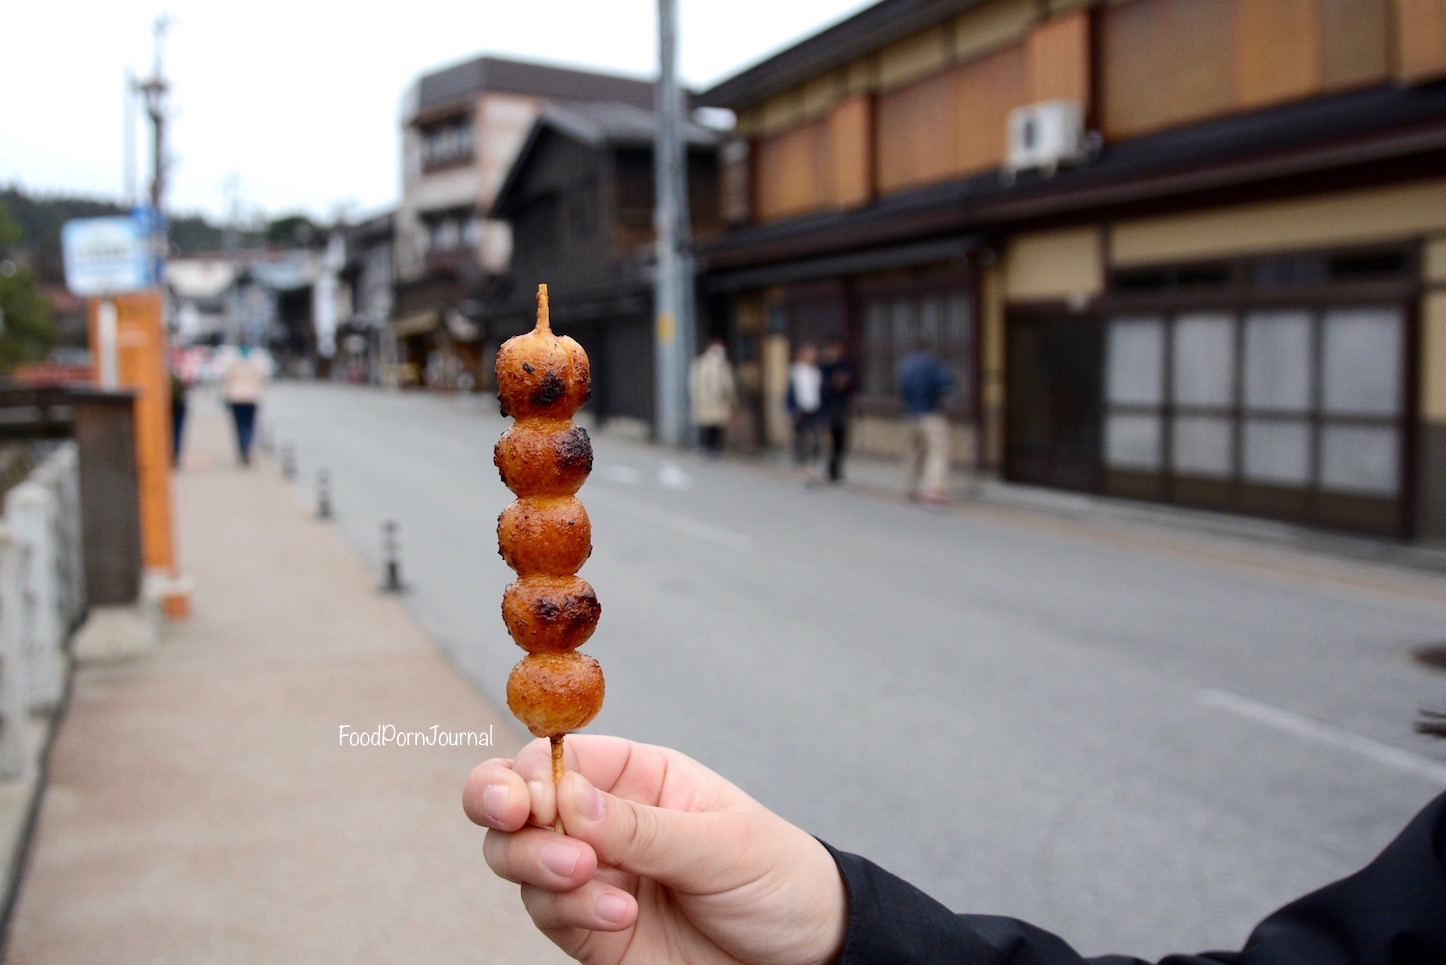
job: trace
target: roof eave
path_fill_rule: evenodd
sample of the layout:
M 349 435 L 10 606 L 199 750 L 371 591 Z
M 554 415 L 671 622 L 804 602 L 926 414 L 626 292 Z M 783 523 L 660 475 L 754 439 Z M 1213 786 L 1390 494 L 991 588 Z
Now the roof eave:
M 805 39 L 698 94 L 695 101 L 696 105 L 734 109 L 747 106 L 819 75 L 976 5 L 984 0 L 883 0 L 847 19 Z

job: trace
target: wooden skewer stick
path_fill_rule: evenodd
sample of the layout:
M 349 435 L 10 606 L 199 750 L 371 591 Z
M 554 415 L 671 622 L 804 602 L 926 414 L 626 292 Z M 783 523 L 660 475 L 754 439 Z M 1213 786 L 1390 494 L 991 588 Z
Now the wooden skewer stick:
M 537 298 L 536 331 L 550 334 L 550 313 L 548 289 L 546 284 L 539 284 Z M 565 734 L 549 737 L 552 757 L 552 774 L 555 787 L 559 784 L 565 770 L 563 741 Z M 555 819 L 554 830 L 560 833 L 564 833 L 560 812 Z
M 563 751 L 564 735 L 549 737 L 552 760 L 552 774 L 555 787 L 559 784 L 565 770 Z M 560 833 L 565 833 L 559 809 L 554 821 L 554 830 Z

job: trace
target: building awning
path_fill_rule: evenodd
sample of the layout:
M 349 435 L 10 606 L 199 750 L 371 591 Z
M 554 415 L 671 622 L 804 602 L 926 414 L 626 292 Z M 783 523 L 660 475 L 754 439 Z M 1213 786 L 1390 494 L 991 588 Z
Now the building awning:
M 457 310 L 449 310 L 444 317 L 448 333 L 457 341 L 469 342 L 477 340 L 481 332 L 480 325 L 468 319 Z
M 704 280 L 704 289 L 715 292 L 736 291 L 770 285 L 800 282 L 859 273 L 909 267 L 933 263 L 958 261 L 983 245 L 982 236 L 970 235 L 964 237 L 848 253 L 829 257 L 793 261 L 709 275 Z
M 403 338 L 419 335 L 427 332 L 437 327 L 440 322 L 440 313 L 435 310 L 428 310 L 404 317 L 395 321 L 393 327 L 396 337 Z
M 1446 85 L 1436 84 L 1404 89 L 1382 85 L 1195 124 L 1110 144 L 1090 164 L 1063 169 L 1051 178 L 1029 172 L 1015 184 L 1005 184 L 995 170 L 892 192 L 857 210 L 825 209 L 778 220 L 735 226 L 715 240 L 699 244 L 697 260 L 712 287 L 724 275 L 779 266 L 934 238 L 995 234 L 1068 221 L 1158 213 L 1162 201 L 1176 207 L 1239 202 L 1245 188 L 1274 197 L 1333 190 L 1374 180 L 1438 176 L 1446 153 Z

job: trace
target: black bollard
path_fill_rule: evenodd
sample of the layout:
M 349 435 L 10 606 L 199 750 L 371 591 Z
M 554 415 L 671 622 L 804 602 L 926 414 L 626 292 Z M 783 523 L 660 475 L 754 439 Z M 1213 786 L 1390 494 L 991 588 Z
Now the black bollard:
M 320 469 L 317 476 L 318 488 L 316 518 L 322 520 L 330 519 L 332 515 L 332 510 L 330 492 L 330 478 L 328 470 Z
M 292 443 L 288 442 L 283 445 L 281 455 L 281 472 L 284 479 L 291 481 L 295 479 L 296 473 L 295 451 Z
M 400 574 L 399 544 L 397 538 L 397 531 L 398 527 L 396 521 L 385 521 L 383 525 L 383 552 L 385 575 L 383 590 L 387 592 L 398 593 L 402 592 L 404 588 Z

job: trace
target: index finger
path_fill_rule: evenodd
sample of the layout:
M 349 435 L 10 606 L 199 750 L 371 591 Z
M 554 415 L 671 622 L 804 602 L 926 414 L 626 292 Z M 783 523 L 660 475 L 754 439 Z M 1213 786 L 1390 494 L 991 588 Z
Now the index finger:
M 565 770 L 581 772 L 595 787 L 610 791 L 630 765 L 636 767 L 647 751 L 659 750 L 621 738 L 601 735 L 583 734 L 568 734 L 563 741 L 564 761 Z M 516 771 L 529 781 L 544 781 L 551 786 L 553 782 L 550 741 L 544 737 L 531 742 L 519 752 L 516 762 Z
M 502 758 L 494 758 L 479 764 L 470 774 L 464 786 L 462 800 L 464 812 L 475 824 L 506 831 L 514 831 L 522 827 L 527 821 L 532 809 L 531 795 L 526 781 L 515 769 L 514 761 Z
M 563 745 L 566 770 L 579 772 L 598 789 L 644 804 L 658 806 L 666 803 L 668 785 L 693 784 L 689 779 L 712 773 L 681 753 L 663 747 L 640 743 L 617 737 L 593 734 L 568 734 Z M 550 749 L 547 740 L 540 740 L 527 746 L 518 757 L 518 771 L 529 778 L 542 780 L 551 785 Z M 549 810 L 555 810 L 555 793 L 549 793 Z

